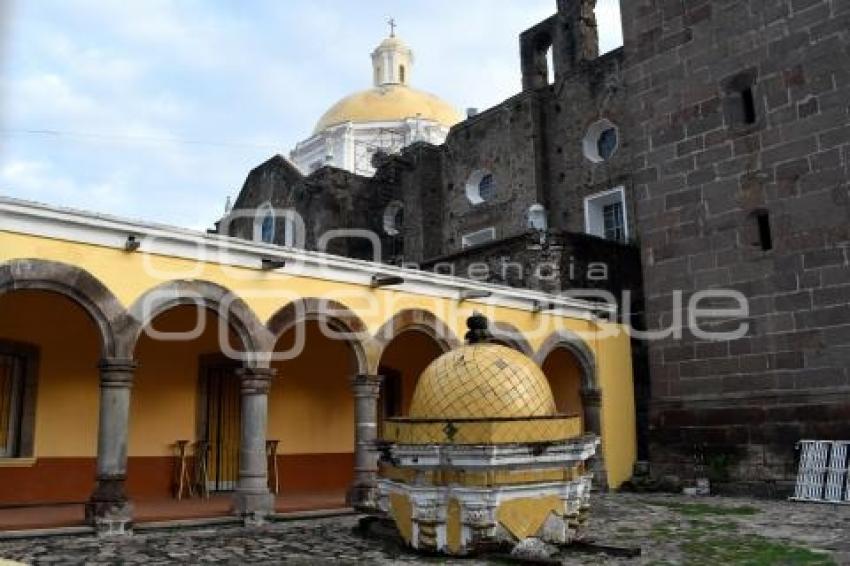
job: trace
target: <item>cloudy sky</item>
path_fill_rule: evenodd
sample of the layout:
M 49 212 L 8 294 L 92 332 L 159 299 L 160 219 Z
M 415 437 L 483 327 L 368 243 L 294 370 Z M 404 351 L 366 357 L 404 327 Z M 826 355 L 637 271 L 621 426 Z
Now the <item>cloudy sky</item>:
M 414 49 L 417 59 L 411 78 L 415 86 L 444 97 L 458 108 L 491 106 L 519 91 L 518 33 L 554 13 L 556 0 L 169 0 L 0 0 L 0 191 L 2 195 L 197 228 L 206 228 L 221 215 L 226 195 L 236 195 L 248 171 L 275 153 L 287 154 L 295 143 L 308 136 L 320 114 L 345 94 L 371 86 L 370 52 L 387 33 L 386 20 L 391 16 L 398 21 L 398 34 Z M 598 0 L 602 51 L 621 45 L 618 0 Z

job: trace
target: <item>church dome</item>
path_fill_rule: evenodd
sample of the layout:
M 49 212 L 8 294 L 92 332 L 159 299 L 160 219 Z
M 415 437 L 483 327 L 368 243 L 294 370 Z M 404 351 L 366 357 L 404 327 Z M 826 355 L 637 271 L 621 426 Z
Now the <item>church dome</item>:
M 421 375 L 414 393 L 409 416 L 414 419 L 450 420 L 455 419 L 518 419 L 556 416 L 556 408 L 552 392 L 547 379 L 540 368 L 529 358 L 520 352 L 504 346 L 486 343 L 479 343 L 460 347 L 441 356 L 432 362 Z
M 461 116 L 451 105 L 434 95 L 400 84 L 386 84 L 345 97 L 335 104 L 321 117 L 313 132 L 318 133 L 332 126 L 350 122 L 360 123 L 377 122 L 394 122 L 417 118 L 432 121 L 450 128 L 461 120 Z
M 448 128 L 461 121 L 462 117 L 451 105 L 434 95 L 412 88 L 410 82 L 414 58 L 412 50 L 395 33 L 395 23 L 391 20 L 391 34 L 380 43 L 371 54 L 373 73 L 373 88 L 352 94 L 342 99 L 331 107 L 319 120 L 314 130 L 315 135 L 330 127 L 348 122 L 361 123 L 390 122 L 395 123 L 417 118 L 433 122 Z

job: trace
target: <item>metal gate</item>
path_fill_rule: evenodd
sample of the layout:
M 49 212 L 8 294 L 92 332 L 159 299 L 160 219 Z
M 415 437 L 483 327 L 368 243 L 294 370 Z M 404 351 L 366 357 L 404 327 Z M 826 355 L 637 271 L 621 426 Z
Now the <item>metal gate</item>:
M 23 402 L 23 368 L 24 360 L 18 356 L 2 354 L 0 358 L 0 457 L 11 458 L 19 455 L 20 433 Z
M 241 401 L 239 381 L 233 366 L 208 366 L 204 371 L 205 411 L 205 438 L 209 445 L 207 468 L 209 476 L 208 487 L 209 491 L 229 491 L 235 489 L 238 480 L 241 410 Z
M 800 442 L 800 462 L 793 500 L 799 501 L 820 502 L 842 504 L 850 504 L 850 459 L 848 459 L 848 448 L 850 441 L 822 441 L 806 440 Z

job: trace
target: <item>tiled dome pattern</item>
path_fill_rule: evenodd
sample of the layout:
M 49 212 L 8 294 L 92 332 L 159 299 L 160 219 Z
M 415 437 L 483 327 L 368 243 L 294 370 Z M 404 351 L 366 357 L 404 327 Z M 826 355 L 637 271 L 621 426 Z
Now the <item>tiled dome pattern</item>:
M 508 347 L 491 344 L 476 344 L 461 347 L 445 354 L 433 361 L 421 375 L 412 400 L 410 416 L 416 419 L 478 419 L 542 417 L 555 415 L 556 409 L 552 393 L 546 377 L 538 366 L 525 355 Z

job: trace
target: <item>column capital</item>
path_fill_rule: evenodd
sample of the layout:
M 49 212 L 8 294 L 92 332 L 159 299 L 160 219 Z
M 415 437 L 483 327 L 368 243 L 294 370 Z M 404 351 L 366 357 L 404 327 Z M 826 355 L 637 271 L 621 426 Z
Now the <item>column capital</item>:
M 273 368 L 247 367 L 237 369 L 236 372 L 240 379 L 242 394 L 267 394 L 269 390 L 271 381 L 278 371 Z
M 373 396 L 377 398 L 380 392 L 380 388 L 385 377 L 381 375 L 361 374 L 357 374 L 351 378 L 351 384 L 356 396 Z
M 582 400 L 585 406 L 601 406 L 602 398 L 602 393 L 601 389 L 582 389 L 580 393 Z
M 135 360 L 122 358 L 103 358 L 98 365 L 100 373 L 100 379 L 101 387 L 130 388 L 132 385 L 135 372 L 138 364 Z

